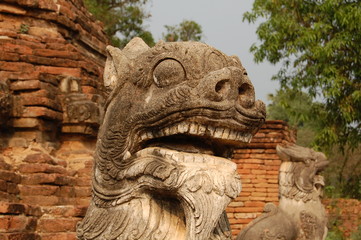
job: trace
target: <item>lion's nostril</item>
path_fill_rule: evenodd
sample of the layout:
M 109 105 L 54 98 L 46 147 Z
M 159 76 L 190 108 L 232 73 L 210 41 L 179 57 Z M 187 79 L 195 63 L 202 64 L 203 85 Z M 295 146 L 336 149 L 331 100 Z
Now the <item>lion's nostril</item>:
M 251 93 L 252 88 L 249 84 L 245 83 L 241 85 L 238 89 L 239 96 L 240 95 L 249 95 L 250 91 Z
M 224 79 L 226 80 L 222 80 L 218 82 L 217 83 L 215 87 L 215 92 L 221 95 L 225 95 L 229 92 L 230 88 L 230 83 L 228 79 Z
M 254 89 L 253 86 L 248 83 L 244 83 L 238 88 L 239 100 L 240 104 L 244 107 L 246 108 L 250 108 L 254 105 L 255 101 Z

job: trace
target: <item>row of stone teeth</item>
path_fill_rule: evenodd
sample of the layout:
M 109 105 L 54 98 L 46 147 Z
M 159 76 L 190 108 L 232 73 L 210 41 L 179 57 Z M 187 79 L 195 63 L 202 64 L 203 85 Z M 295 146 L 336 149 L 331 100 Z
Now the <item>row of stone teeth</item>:
M 153 155 L 160 156 L 166 159 L 184 163 L 205 163 L 208 165 L 224 165 L 236 170 L 236 167 L 234 163 L 230 161 L 220 157 L 209 155 L 197 153 L 178 152 L 178 151 L 163 148 L 157 147 L 149 147 L 151 148 L 146 148 L 139 151 L 135 154 L 136 158 L 140 157 L 144 157 L 149 155 Z
M 142 133 L 139 140 L 144 141 L 155 138 L 168 136 L 178 134 L 187 134 L 199 136 L 209 136 L 217 139 L 221 139 L 237 141 L 244 142 L 250 142 L 251 138 L 252 138 L 252 134 L 248 133 L 238 132 L 234 130 L 231 130 L 227 128 L 221 127 L 206 126 L 201 124 L 195 123 L 182 122 L 169 127 L 166 127 L 159 131 L 149 131 Z

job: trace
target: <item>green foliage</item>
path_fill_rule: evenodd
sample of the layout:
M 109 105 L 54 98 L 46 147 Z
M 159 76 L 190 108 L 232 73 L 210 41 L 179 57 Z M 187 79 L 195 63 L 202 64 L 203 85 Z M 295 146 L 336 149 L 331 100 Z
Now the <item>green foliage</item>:
M 148 45 L 153 46 L 154 44 L 154 40 L 151 33 L 144 28 L 143 21 L 151 16 L 143 9 L 148 0 L 84 0 L 85 5 L 90 12 L 99 20 L 104 23 L 104 29 L 111 41 L 112 45 L 119 47 L 123 47 L 133 38 L 137 36 L 142 38 Z
M 272 102 L 267 106 L 267 110 L 268 114 L 267 118 L 271 120 L 283 120 L 287 122 L 291 127 L 297 129 L 297 144 L 302 145 L 300 146 L 310 147 L 314 141 L 316 133 L 322 128 L 321 123 L 318 119 L 320 116 L 325 114 L 323 104 L 317 102 L 313 102 L 312 98 L 306 93 L 286 88 L 287 89 L 280 90 L 274 95 L 269 95 L 269 98 Z
M 255 0 L 252 11 L 245 14 L 243 19 L 253 23 L 258 19 L 265 20 L 256 28 L 260 43 L 252 45 L 251 50 L 254 54 L 256 63 L 266 60 L 272 63 L 282 62 L 283 66 L 273 78 L 279 80 L 283 89 L 289 88 L 307 91 L 313 99 L 317 97 L 324 102 L 324 115 L 321 120 L 323 127 L 318 133 L 315 140 L 318 146 L 331 148 L 335 143 L 344 151 L 346 147 L 356 149 L 361 141 L 361 33 L 361 1 L 351 0 Z
M 163 39 L 168 42 L 185 41 L 201 41 L 202 39 L 202 28 L 199 24 L 194 21 L 187 20 L 183 20 L 179 25 L 172 25 L 174 26 L 167 25 L 163 26 L 166 28 L 166 32 L 167 33 L 163 34 Z
M 327 187 L 325 193 L 328 198 L 337 198 L 341 197 L 346 198 L 352 198 L 361 200 L 361 148 L 357 149 L 354 151 L 348 150 L 340 153 L 339 148 L 335 147 L 329 152 L 328 156 L 330 163 L 323 173 L 326 178 Z
M 28 33 L 29 29 L 29 25 L 25 24 L 21 24 L 20 27 L 19 32 L 23 34 L 24 34 Z
M 345 238 L 343 236 L 342 232 L 338 230 L 339 231 L 329 231 L 326 237 L 326 240 L 344 240 Z

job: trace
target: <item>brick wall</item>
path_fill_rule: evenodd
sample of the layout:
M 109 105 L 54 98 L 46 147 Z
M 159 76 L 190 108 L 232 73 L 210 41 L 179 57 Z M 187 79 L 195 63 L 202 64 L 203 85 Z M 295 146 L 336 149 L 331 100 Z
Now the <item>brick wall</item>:
M 286 123 L 282 121 L 267 121 L 253 138 L 250 144 L 246 144 L 242 147 L 235 150 L 233 156 L 233 161 L 238 165 L 238 171 L 241 176 L 242 186 L 242 193 L 227 207 L 227 212 L 232 229 L 232 233 L 236 236 L 240 232 L 242 228 L 262 213 L 264 205 L 269 202 L 278 203 L 278 178 L 281 161 L 276 153 L 276 145 L 283 142 L 294 142 L 292 135 L 292 131 L 290 131 Z
M 95 135 L 99 121 L 90 115 L 99 114 L 98 107 L 104 99 L 104 90 L 101 83 L 103 68 L 105 61 L 105 47 L 108 41 L 102 29 L 102 24 L 98 22 L 86 11 L 81 0 L 1 0 L 0 5 L 0 116 L 1 121 L 0 134 L 0 145 L 7 146 L 26 145 L 26 142 L 34 141 L 41 142 L 51 142 L 58 138 L 60 133 L 73 133 L 89 135 Z M 75 104 L 82 101 L 81 106 Z
M 92 155 L 94 147 L 94 141 L 72 142 L 65 141 L 57 151 L 51 148 L 44 148 L 41 144 L 33 143 L 26 147 L 10 147 L 3 150 L 0 155 L 0 240 L 31 240 L 35 239 L 50 240 L 76 240 L 76 225 L 84 216 L 90 201 L 91 191 Z

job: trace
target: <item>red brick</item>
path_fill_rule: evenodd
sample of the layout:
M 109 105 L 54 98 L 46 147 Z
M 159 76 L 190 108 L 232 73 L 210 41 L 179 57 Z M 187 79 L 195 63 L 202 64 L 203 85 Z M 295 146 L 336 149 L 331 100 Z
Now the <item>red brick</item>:
M 251 151 L 251 149 L 246 148 L 244 149 L 236 149 L 232 152 L 235 153 L 250 153 Z
M 11 52 L 21 54 L 27 55 L 32 54 L 33 49 L 28 46 L 21 45 L 10 43 L 3 43 L 1 44 L 0 45 L 0 50 L 4 51 L 5 52 Z
M 60 67 L 44 66 L 41 66 L 37 67 L 37 69 L 39 72 L 43 72 L 53 74 L 65 75 L 69 76 L 78 77 L 78 79 L 81 75 L 81 70 L 78 68 L 68 68 Z
M 251 170 L 249 169 L 237 168 L 237 172 L 240 174 L 250 174 L 251 172 Z
M 58 191 L 59 187 L 58 186 L 42 185 L 35 185 L 37 186 L 31 185 L 19 185 L 19 188 L 22 196 L 49 196 L 54 194 Z
M 53 161 L 53 158 L 47 154 L 39 153 L 34 153 L 36 154 L 31 154 L 26 156 L 26 158 L 22 161 L 30 163 L 45 163 L 55 165 L 56 163 L 54 159 Z
M 278 184 L 278 178 L 276 179 L 268 179 L 267 182 L 268 183 Z
M 243 164 L 243 166 L 242 167 L 246 169 L 258 169 L 262 166 L 259 164 L 255 164 L 257 163 L 253 164 Z
M 263 196 L 250 196 L 250 200 L 253 201 L 266 201 L 267 198 Z M 269 197 L 268 199 L 270 199 Z
M 54 183 L 56 178 L 56 175 L 54 174 L 48 174 L 38 173 L 40 174 L 36 174 L 28 175 L 23 177 L 22 183 L 28 185 L 34 185 L 50 183 Z
M 91 195 L 91 188 L 89 187 L 77 187 L 73 188 L 75 189 L 75 196 L 78 197 L 90 197 Z
M 248 159 L 244 159 L 243 161 L 244 163 L 257 164 L 265 164 L 265 160 L 258 159 L 252 158 Z
M 61 197 L 65 197 L 74 198 L 75 196 L 75 191 L 74 187 L 70 186 L 62 186 L 62 188 L 61 186 L 57 195 Z
M 96 94 L 97 92 L 98 91 L 94 88 L 90 86 L 82 86 L 81 89 L 82 87 L 82 92 L 86 94 Z
M 254 196 L 257 197 L 265 197 L 270 195 L 267 195 L 272 193 L 260 192 L 255 191 L 253 192 L 252 192 L 251 196 L 254 197 Z
M 51 99 L 43 97 L 25 96 L 23 97 L 21 97 L 21 99 L 22 105 L 27 106 L 42 106 L 50 108 L 57 111 L 62 111 L 62 107 L 59 101 L 55 101 Z
M 7 182 L 3 180 L 0 179 L 0 191 L 5 191 L 3 192 L 7 191 Z
M 0 231 L 2 230 L 1 229 L 6 232 L 29 231 L 34 230 L 35 230 L 36 224 L 36 218 L 31 217 L 27 217 L 24 215 L 2 215 L 4 216 L 0 216 Z
M 21 179 L 21 176 L 18 175 L 13 172 L 4 170 L 0 170 L 0 179 L 10 182 L 16 183 L 20 183 Z
M 22 56 L 21 59 L 22 61 L 39 65 L 44 65 L 60 67 L 75 68 L 79 67 L 79 62 L 67 59 L 59 58 L 42 57 L 38 56 L 26 55 L 28 56 Z
M 50 206 L 57 205 L 59 201 L 59 198 L 51 195 L 52 196 L 21 196 L 22 200 L 21 201 L 28 204 L 42 206 Z
M 7 232 L 9 228 L 10 224 L 10 217 L 8 216 L 1 216 L 0 214 L 0 232 Z
M 76 200 L 75 204 L 76 202 L 76 205 L 85 206 L 89 206 L 90 204 L 90 202 L 91 198 L 89 197 L 87 198 L 78 198 L 74 199 Z
M 8 62 L 0 61 L 0 70 L 16 72 L 21 72 L 26 73 L 35 71 L 34 70 L 34 66 L 31 64 L 20 62 Z
M 268 183 L 268 180 L 264 178 L 255 178 L 252 180 L 252 184 L 261 183 Z
M 26 81 L 19 81 L 11 83 L 10 88 L 10 89 L 15 91 L 24 90 L 33 90 L 40 89 L 41 87 L 41 82 L 38 80 L 30 80 Z
M 251 202 L 245 202 L 245 207 L 256 207 L 263 208 L 265 204 L 265 202 L 259 201 L 255 201 Z
M 33 51 L 33 54 L 36 55 L 46 57 L 50 57 L 65 58 L 74 60 L 78 60 L 79 59 L 79 55 L 78 54 L 74 54 L 74 52 L 67 51 L 63 51 L 51 49 L 37 49 Z
M 38 78 L 40 72 L 36 71 L 28 73 L 18 72 L 4 71 L 0 71 L 0 78 L 4 80 L 29 80 Z
M 76 179 L 75 184 L 77 186 L 90 186 L 91 184 L 91 178 L 87 177 L 80 177 Z
M 14 53 L 10 53 L 2 52 L 4 53 L 0 54 L 0 60 L 5 61 L 19 61 L 19 54 Z
M 246 153 L 237 153 L 233 155 L 233 158 L 236 159 L 243 159 L 250 158 L 250 154 Z
M 7 189 L 6 191 L 11 194 L 18 194 L 19 192 L 19 191 L 17 183 L 13 183 L 9 182 L 7 184 Z
M 56 166 L 44 163 L 32 163 L 34 164 L 29 163 L 27 164 L 21 164 L 18 169 L 21 173 L 53 173 L 66 174 L 67 172 L 67 171 L 64 167 L 60 166 Z
M 42 233 L 41 236 L 41 240 L 77 240 L 76 233 Z
M 55 111 L 45 107 L 26 107 L 23 112 L 22 117 L 43 117 L 48 119 L 61 120 L 62 120 L 63 116 L 64 115 L 60 112 Z
M 39 240 L 41 239 L 39 235 L 35 233 L 32 233 L 22 232 L 20 233 L 13 233 L 7 234 L 7 240 Z
M 43 218 L 39 220 L 37 231 L 40 232 L 44 233 L 63 232 L 75 232 L 76 230 L 76 224 L 82 219 L 80 218 Z
M 279 192 L 278 185 L 279 184 L 275 185 L 275 187 L 273 188 L 269 187 L 268 189 L 267 187 L 267 192 L 277 192 L 278 193 Z

